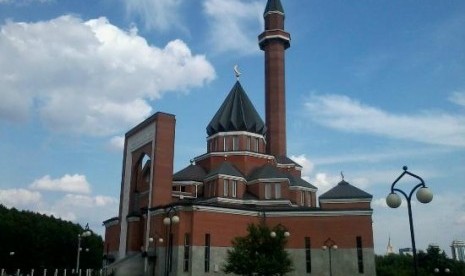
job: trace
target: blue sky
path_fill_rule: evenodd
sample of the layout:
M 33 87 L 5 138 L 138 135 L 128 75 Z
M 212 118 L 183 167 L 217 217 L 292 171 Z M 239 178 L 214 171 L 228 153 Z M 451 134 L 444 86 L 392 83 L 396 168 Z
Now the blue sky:
M 0 204 L 51 214 L 83 224 L 88 223 L 99 232 L 103 232 L 102 221 L 117 214 L 122 162 L 122 138 L 125 132 L 151 114 L 160 111 L 176 114 L 175 170 L 183 169 L 191 158 L 206 152 L 206 126 L 235 82 L 232 68 L 237 63 L 242 71 L 241 83 L 263 118 L 264 106 L 263 54 L 257 47 L 257 36 L 263 29 L 262 16 L 266 0 L 141 0 L 121 1 L 0 0 L 0 196 Z M 410 247 L 406 205 L 394 210 L 386 207 L 384 198 L 404 165 L 423 178 L 434 193 L 434 200 L 426 205 L 414 203 L 413 208 L 418 248 L 423 249 L 430 243 L 437 243 L 448 253 L 452 239 L 465 239 L 464 169 L 465 163 L 465 1 L 297 1 L 283 0 L 286 16 L 286 28 L 293 38 L 286 54 L 287 124 L 288 154 L 304 166 L 303 175 L 319 189 L 318 195 L 340 182 L 342 170 L 346 181 L 373 194 L 375 250 L 380 254 L 385 252 L 389 234 L 394 247 Z M 416 182 L 405 180 L 399 186 L 409 191 Z

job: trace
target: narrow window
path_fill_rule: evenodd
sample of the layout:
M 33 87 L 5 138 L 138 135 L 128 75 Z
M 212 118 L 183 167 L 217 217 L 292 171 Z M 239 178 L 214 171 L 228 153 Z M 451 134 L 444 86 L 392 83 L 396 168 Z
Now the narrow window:
M 187 232 L 184 237 L 184 253 L 183 270 L 184 272 L 188 272 L 189 270 L 190 251 L 190 242 L 189 235 Z
M 267 183 L 266 185 L 265 183 L 265 199 L 270 199 L 271 197 L 271 184 Z
M 275 198 L 277 199 L 281 198 L 281 185 L 280 183 L 276 183 L 275 186 Z
M 305 202 L 305 192 L 303 191 L 301 191 L 301 205 L 304 206 Z
M 362 238 L 361 236 L 357 236 L 356 238 L 357 252 L 358 270 L 360 274 L 363 274 L 364 272 L 363 253 L 362 246 Z
M 205 272 L 209 272 L 210 270 L 210 234 L 205 234 L 205 239 L 204 256 L 204 270 Z
M 251 140 L 252 140 L 250 136 L 249 137 L 248 135 L 247 140 L 246 150 L 249 151 L 251 150 Z
M 259 152 L 259 138 L 255 138 L 255 146 L 254 144 L 255 148 L 254 151 L 257 152 Z
M 223 184 L 224 191 L 223 191 L 224 193 L 222 194 L 226 197 L 228 196 L 229 188 L 229 183 L 227 179 L 224 179 Z
M 311 242 L 310 237 L 305 237 L 305 257 L 306 271 L 307 273 L 311 273 L 311 268 L 312 270 L 311 263 Z
M 232 149 L 233 151 L 237 151 L 238 149 L 238 138 L 237 136 L 233 136 L 232 139 Z
M 235 197 L 233 198 L 237 197 L 237 180 L 232 180 L 232 184 L 231 191 L 232 197 Z
M 228 150 L 227 138 L 225 135 L 223 138 L 223 151 L 228 151 L 229 149 Z

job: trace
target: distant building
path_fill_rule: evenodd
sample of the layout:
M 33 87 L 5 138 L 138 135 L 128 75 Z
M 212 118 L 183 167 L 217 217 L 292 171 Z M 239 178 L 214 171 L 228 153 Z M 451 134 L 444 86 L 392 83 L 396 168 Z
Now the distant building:
M 454 240 L 451 245 L 452 257 L 455 260 L 465 262 L 465 241 L 459 240 Z
M 190 165 L 173 174 L 175 123 L 174 115 L 159 112 L 153 115 L 126 133 L 124 152 L 119 215 L 105 221 L 105 256 L 107 272 L 116 275 L 224 275 L 222 270 L 232 238 L 246 235 L 247 224 L 265 223 L 270 226 L 283 225 L 290 233 L 286 247 L 294 263 L 294 271 L 286 275 L 327 275 L 331 263 L 333 275 L 375 275 L 375 265 L 373 245 L 371 195 L 343 180 L 325 193 L 317 197 L 317 188 L 301 177 L 302 167 L 287 156 L 286 148 L 285 75 L 284 52 L 290 45 L 290 34 L 284 30 L 284 11 L 280 0 L 268 0 L 264 14 L 265 30 L 259 37 L 259 45 L 265 54 L 265 97 L 266 123 L 261 118 L 238 80 L 208 125 L 206 153 L 193 158 Z M 329 238 L 336 242 L 337 248 L 332 254 L 322 247 Z M 189 106 L 192 110 L 195 117 L 195 106 Z
M 386 256 L 387 255 L 391 254 L 395 254 L 393 246 L 391 244 L 391 240 L 389 236 L 388 246 L 387 244 Z
M 400 248 L 399 250 L 399 254 L 402 255 L 413 255 L 413 253 L 412 248 Z

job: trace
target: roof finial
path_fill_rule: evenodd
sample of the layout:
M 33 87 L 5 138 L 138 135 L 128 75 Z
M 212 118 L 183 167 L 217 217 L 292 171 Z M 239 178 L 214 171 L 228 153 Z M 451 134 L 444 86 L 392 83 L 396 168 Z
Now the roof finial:
M 343 171 L 340 172 L 342 180 L 344 181 L 344 176 Z
M 237 82 L 238 81 L 241 74 L 241 73 L 238 68 L 238 67 L 237 63 L 234 67 L 234 71 Z

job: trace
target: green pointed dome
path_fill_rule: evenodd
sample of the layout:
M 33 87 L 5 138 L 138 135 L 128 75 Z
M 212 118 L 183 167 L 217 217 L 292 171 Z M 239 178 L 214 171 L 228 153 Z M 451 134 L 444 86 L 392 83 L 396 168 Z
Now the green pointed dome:
M 216 113 L 211 121 L 206 128 L 208 136 L 214 135 L 219 132 L 240 131 L 245 131 L 263 135 L 266 133 L 266 126 L 256 110 L 239 82 L 237 81 L 232 89 L 219 109 Z

